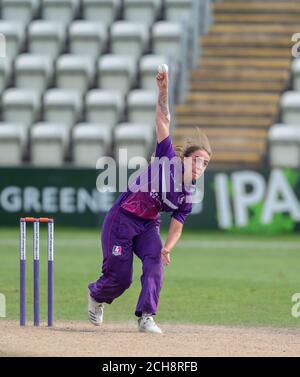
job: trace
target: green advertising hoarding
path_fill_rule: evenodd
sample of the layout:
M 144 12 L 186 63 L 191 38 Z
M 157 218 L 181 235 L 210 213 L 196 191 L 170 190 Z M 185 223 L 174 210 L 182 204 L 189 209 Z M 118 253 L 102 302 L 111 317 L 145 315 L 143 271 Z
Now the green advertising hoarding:
M 221 229 L 228 232 L 237 232 L 268 233 L 300 231 L 300 171 L 285 169 L 274 169 L 269 171 L 242 170 L 230 171 L 209 171 L 205 173 L 204 188 L 204 198 L 202 202 L 193 204 L 193 212 L 186 221 L 186 227 L 199 230 L 206 229 Z M 95 185 L 100 172 L 92 169 L 49 169 L 27 168 L 0 168 L 0 226 L 12 226 L 17 224 L 20 216 L 51 216 L 55 218 L 57 224 L 72 226 L 89 227 L 100 226 L 106 213 L 112 205 L 118 193 L 112 192 L 99 192 Z M 163 216 L 163 225 L 168 225 L 167 216 Z

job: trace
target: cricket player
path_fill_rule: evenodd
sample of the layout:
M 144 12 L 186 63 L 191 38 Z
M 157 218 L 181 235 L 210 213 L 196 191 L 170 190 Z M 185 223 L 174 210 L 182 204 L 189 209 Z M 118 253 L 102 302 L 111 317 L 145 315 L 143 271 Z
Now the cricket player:
M 173 146 L 170 136 L 170 117 L 168 99 L 168 72 L 157 73 L 156 79 L 158 90 L 158 100 L 156 108 L 156 136 L 157 140 L 154 158 L 145 171 L 128 187 L 127 191 L 121 194 L 107 214 L 102 227 L 101 239 L 103 256 L 102 275 L 97 281 L 89 284 L 88 288 L 88 316 L 91 323 L 98 326 L 103 322 L 103 310 L 105 302 L 110 304 L 127 290 L 132 283 L 133 259 L 133 253 L 142 261 L 143 272 L 141 278 L 141 289 L 134 315 L 138 316 L 138 328 L 140 332 L 155 333 L 162 333 L 153 318 L 157 311 L 163 276 L 163 267 L 170 264 L 170 255 L 181 235 L 185 220 L 192 210 L 191 196 L 196 181 L 204 172 L 211 158 L 212 153 L 207 137 L 199 132 L 197 137 L 176 150 Z M 170 213 L 171 219 L 166 241 L 163 246 L 160 236 L 160 215 L 162 211 Z M 181 173 L 179 182 L 175 173 L 179 163 Z M 168 161 L 170 166 L 166 168 Z

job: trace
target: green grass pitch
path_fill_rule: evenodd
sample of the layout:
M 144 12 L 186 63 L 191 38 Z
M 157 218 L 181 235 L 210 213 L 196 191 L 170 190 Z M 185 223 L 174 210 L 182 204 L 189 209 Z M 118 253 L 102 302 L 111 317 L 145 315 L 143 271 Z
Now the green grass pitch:
M 300 326 L 300 318 L 294 318 L 291 314 L 292 303 L 291 298 L 293 294 L 300 291 L 300 240 L 298 235 L 256 236 L 223 234 L 219 232 L 208 233 L 184 232 L 180 242 L 171 255 L 171 264 L 165 270 L 157 320 L 163 322 L 210 324 L 229 325 Z M 87 284 L 97 278 L 101 269 L 100 231 L 96 230 L 60 229 L 55 229 L 55 318 L 63 320 L 86 320 L 86 306 Z M 5 294 L 7 303 L 7 319 L 18 320 L 19 306 L 19 279 L 18 228 L 13 229 L 0 229 L 0 293 Z M 134 312 L 140 289 L 141 262 L 135 257 L 133 284 L 123 295 L 105 307 L 105 321 L 130 321 L 135 319 Z M 41 233 L 41 318 L 46 319 L 47 285 L 46 232 Z M 32 322 L 32 232 L 27 230 L 27 281 L 28 293 L 27 298 L 27 319 Z M 162 239 L 167 235 L 163 232 Z

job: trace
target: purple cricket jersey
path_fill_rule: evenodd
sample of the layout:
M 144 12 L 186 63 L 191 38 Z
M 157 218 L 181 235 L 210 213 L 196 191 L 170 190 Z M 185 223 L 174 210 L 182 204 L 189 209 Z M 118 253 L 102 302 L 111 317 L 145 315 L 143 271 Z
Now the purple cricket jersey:
M 177 158 L 172 144 L 170 136 L 169 136 L 156 145 L 155 160 L 137 177 L 133 183 L 129 184 L 127 191 L 121 194 L 117 200 L 117 204 L 127 211 L 134 214 L 138 217 L 145 219 L 158 219 L 160 216 L 160 212 L 167 212 L 172 213 L 172 217 L 183 223 L 192 210 L 191 196 L 194 187 L 191 183 L 190 187 L 185 187 L 182 182 L 183 165 L 178 157 Z M 175 162 L 170 164 L 170 161 Z

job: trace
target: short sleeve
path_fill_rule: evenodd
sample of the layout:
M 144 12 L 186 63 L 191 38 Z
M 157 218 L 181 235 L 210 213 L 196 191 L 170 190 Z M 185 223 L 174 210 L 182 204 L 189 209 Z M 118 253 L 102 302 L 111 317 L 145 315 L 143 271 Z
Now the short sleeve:
M 187 217 L 192 211 L 192 203 L 184 203 L 180 205 L 180 206 L 177 210 L 173 211 L 173 212 L 171 216 L 183 224 L 184 224 L 185 221 Z
M 155 157 L 165 157 L 172 158 L 176 156 L 172 143 L 171 138 L 172 137 L 168 136 L 159 143 L 158 142 L 156 146 Z

